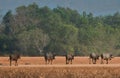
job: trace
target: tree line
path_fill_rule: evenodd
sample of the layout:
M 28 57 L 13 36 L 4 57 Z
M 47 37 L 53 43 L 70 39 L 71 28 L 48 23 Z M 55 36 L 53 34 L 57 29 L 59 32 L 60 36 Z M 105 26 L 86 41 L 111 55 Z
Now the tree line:
M 79 13 L 78 11 L 71 9 L 67 7 L 66 8 L 58 6 L 58 7 L 52 9 L 46 6 L 42 7 L 40 7 L 35 3 L 34 3 L 27 6 L 20 6 L 15 9 L 15 13 L 14 13 L 10 10 L 1 18 L 2 20 L 0 23 L 0 55 L 6 55 L 12 53 L 17 52 L 23 55 L 36 56 L 41 55 L 45 52 L 54 52 L 58 55 L 63 55 L 67 53 L 73 53 L 76 55 L 87 55 L 92 52 L 98 53 L 109 52 L 114 53 L 114 54 L 119 56 L 120 54 L 120 13 L 118 12 L 117 12 L 112 15 L 99 16 L 95 16 L 91 13 L 87 13 L 84 11 L 83 13 Z

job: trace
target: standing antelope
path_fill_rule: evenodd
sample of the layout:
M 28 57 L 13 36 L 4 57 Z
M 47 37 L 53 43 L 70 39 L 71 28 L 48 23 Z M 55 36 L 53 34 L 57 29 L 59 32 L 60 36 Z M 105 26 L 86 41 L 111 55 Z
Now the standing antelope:
M 15 54 L 13 55 L 9 55 L 10 65 L 11 66 L 12 65 L 12 61 L 15 61 L 15 66 L 18 66 L 18 62 L 17 64 L 18 59 L 20 59 L 20 55 L 19 54 Z

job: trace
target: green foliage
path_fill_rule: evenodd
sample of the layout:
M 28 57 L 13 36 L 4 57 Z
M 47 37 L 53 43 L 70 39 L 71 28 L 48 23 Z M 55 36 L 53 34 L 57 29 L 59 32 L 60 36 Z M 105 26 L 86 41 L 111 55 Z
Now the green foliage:
M 5 54 L 12 53 L 15 49 L 19 52 L 24 55 L 42 55 L 44 51 L 49 51 L 54 52 L 59 55 L 63 55 L 66 53 L 71 53 L 83 55 L 87 55 L 92 52 L 102 53 L 105 52 L 111 52 L 115 54 L 116 55 L 120 55 L 120 13 L 118 12 L 112 15 L 102 16 L 97 16 L 95 17 L 92 13 L 88 13 L 88 15 L 85 11 L 81 14 L 80 14 L 75 10 L 68 8 L 59 7 L 52 9 L 46 6 L 42 7 L 40 7 L 35 3 L 34 3 L 27 6 L 21 6 L 16 8 L 16 14 L 12 14 L 12 13 L 13 12 L 9 11 L 3 16 L 2 21 L 0 24 L 0 54 Z
M 9 35 L 7 34 L 11 34 L 11 28 L 10 28 L 12 23 L 13 15 L 12 17 L 12 12 L 10 11 L 9 10 L 3 18 L 3 22 L 5 26 L 5 32 L 4 30 L 5 34 Z
M 41 29 L 32 29 L 34 30 L 25 31 L 22 33 L 18 35 L 18 40 L 19 42 L 18 46 L 20 47 L 20 51 L 25 53 L 22 53 L 27 55 L 29 51 L 29 55 L 39 55 L 42 51 L 44 47 L 48 44 L 49 40 L 49 39 L 48 35 L 44 33 Z

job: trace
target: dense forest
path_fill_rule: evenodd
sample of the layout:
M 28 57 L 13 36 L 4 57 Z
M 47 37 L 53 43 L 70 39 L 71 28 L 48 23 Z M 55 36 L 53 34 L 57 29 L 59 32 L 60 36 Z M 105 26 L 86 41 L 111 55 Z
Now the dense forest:
M 52 9 L 46 6 L 42 7 L 40 7 L 35 3 L 34 3 L 27 6 L 20 6 L 15 9 L 15 13 L 14 13 L 10 10 L 3 16 L 0 19 L 1 19 L 0 26 L 0 55 L 8 55 L 8 54 L 16 52 L 22 54 L 20 55 L 35 56 L 39 56 L 43 54 L 45 52 L 54 52 L 58 55 L 63 55 L 67 53 L 73 53 L 76 55 L 87 55 L 92 52 L 98 53 L 109 52 L 114 54 L 115 55 L 120 56 L 120 13 L 118 12 L 117 12 L 112 15 L 99 16 L 95 16 L 91 13 L 85 13 L 87 12 L 79 13 L 78 11 L 68 8 L 64 8 L 59 6 L 55 8 Z

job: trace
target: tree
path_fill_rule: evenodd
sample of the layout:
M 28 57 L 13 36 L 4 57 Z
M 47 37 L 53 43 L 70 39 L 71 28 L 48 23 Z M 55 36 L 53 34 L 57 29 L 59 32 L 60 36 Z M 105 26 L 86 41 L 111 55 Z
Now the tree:
M 4 17 L 3 18 L 3 22 L 5 26 L 5 31 L 4 31 L 6 35 L 12 34 L 11 33 L 11 29 L 10 29 L 12 21 L 11 23 L 11 21 L 13 16 L 11 11 L 8 11 Z
M 40 55 L 42 52 L 44 47 L 49 43 L 49 39 L 48 35 L 44 33 L 41 29 L 35 28 L 37 29 L 26 31 L 25 31 L 22 33 L 18 35 L 19 45 L 20 48 L 21 46 L 21 51 L 22 51 L 26 52 L 22 54 L 29 55 L 27 54 L 32 55 Z
M 53 11 L 55 13 L 58 15 L 62 18 L 62 22 L 64 22 L 66 24 L 72 24 L 78 26 L 79 26 L 80 22 L 80 14 L 75 10 L 71 10 L 73 9 L 68 8 L 56 7 L 58 8 L 54 8 Z
M 61 31 L 59 37 L 61 38 L 59 40 L 62 45 L 62 47 L 61 45 L 62 49 L 68 52 L 72 52 L 70 51 L 74 52 L 76 47 L 77 47 L 78 39 L 77 35 L 78 37 L 78 30 L 75 26 L 69 25 L 63 25 L 63 27 L 61 27 Z

